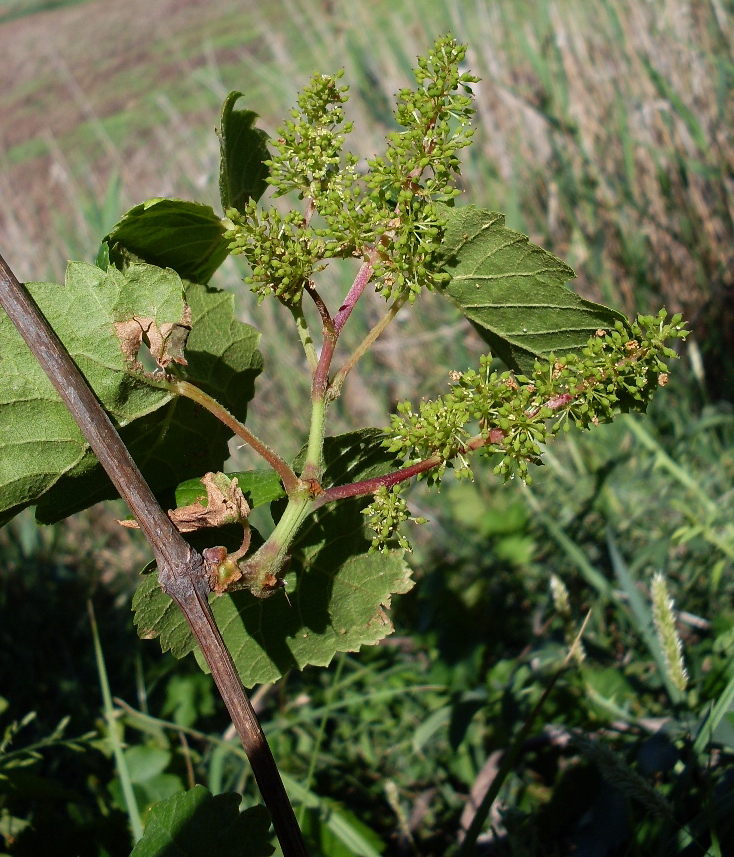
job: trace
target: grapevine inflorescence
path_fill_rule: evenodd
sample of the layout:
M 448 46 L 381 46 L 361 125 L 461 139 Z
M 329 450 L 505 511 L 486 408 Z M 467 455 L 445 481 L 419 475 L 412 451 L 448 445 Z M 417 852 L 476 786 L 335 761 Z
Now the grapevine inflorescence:
M 328 382 L 329 361 L 339 332 L 313 287 L 313 277 L 329 259 L 355 257 L 363 261 L 363 284 L 368 282 L 397 308 L 414 300 L 423 288 L 432 289 L 450 280 L 441 247 L 460 169 L 458 151 L 471 142 L 471 84 L 478 79 L 459 70 L 467 50 L 448 36 L 440 39 L 415 70 L 416 88 L 399 90 L 395 119 L 401 130 L 388 135 L 385 153 L 369 160 L 365 167 L 343 145 L 353 125 L 344 118 L 349 89 L 341 84 L 342 72 L 332 75 L 315 74 L 298 98 L 298 104 L 272 144 L 276 152 L 267 162 L 275 197 L 294 191 L 306 206 L 283 214 L 274 207 L 258 208 L 253 200 L 241 211 L 227 211 L 231 252 L 246 255 L 252 269 L 247 281 L 261 299 L 272 293 L 299 315 L 304 288 L 317 300 L 331 344 L 326 358 L 320 357 L 321 390 L 327 401 L 338 395 L 343 378 L 378 333 Z M 572 424 L 584 429 L 610 419 L 616 411 L 645 407 L 654 389 L 667 379 L 664 358 L 675 356 L 664 341 L 686 334 L 678 316 L 667 322 L 664 311 L 657 317 L 639 317 L 632 325 L 619 321 L 613 329 L 599 329 L 584 348 L 536 362 L 531 376 L 492 370 L 492 356 L 483 357 L 478 371 L 451 372 L 450 392 L 434 400 L 421 402 L 416 411 L 409 402 L 400 403 L 384 444 L 409 465 L 426 464 L 419 476 L 438 485 L 448 467 L 459 478 L 472 478 L 471 454 L 496 458 L 495 472 L 506 479 L 516 475 L 529 484 L 529 464 L 540 462 L 543 444 Z M 375 502 L 364 511 L 374 535 L 373 549 L 389 546 L 401 522 L 412 518 L 401 492 L 407 481 L 369 486 Z M 409 547 L 403 536 L 397 535 L 398 543 Z
M 418 61 L 416 90 L 402 89 L 395 119 L 403 129 L 388 136 L 386 153 L 369 161 L 365 174 L 360 173 L 358 157 L 342 148 L 352 125 L 345 121 L 343 106 L 347 99 L 347 87 L 339 85 L 343 72 L 333 75 L 314 75 L 298 100 L 298 106 L 273 143 L 276 153 L 267 163 L 276 197 L 295 190 L 307 203 L 305 212 L 294 210 L 283 216 L 274 208 L 258 210 L 253 201 L 244 211 L 228 210 L 230 250 L 245 255 L 251 265 L 250 286 L 262 297 L 273 292 L 286 304 L 297 304 L 312 275 L 326 259 L 356 257 L 373 263 L 373 283 L 386 298 L 414 300 L 423 287 L 430 288 L 447 278 L 437 264 L 443 220 L 438 203 L 447 203 L 459 192 L 454 185 L 460 167 L 456 152 L 470 143 L 472 110 L 469 86 L 477 78 L 457 70 L 467 50 L 448 37 L 438 40 L 432 53 Z
M 664 342 L 687 335 L 679 314 L 668 321 L 664 309 L 656 317 L 640 316 L 629 326 L 619 321 L 613 331 L 598 330 L 581 352 L 575 352 L 542 362 L 536 361 L 532 377 L 491 370 L 492 355 L 482 356 L 479 370 L 450 373 L 451 392 L 435 399 L 421 402 L 415 412 L 410 402 L 402 402 L 392 419 L 386 446 L 406 459 L 408 465 L 435 458 L 435 466 L 418 475 L 437 485 L 449 466 L 457 478 L 473 478 L 469 457 L 473 452 L 498 459 L 493 472 L 507 479 L 517 475 L 527 484 L 533 482 L 527 465 L 541 462 L 542 447 L 561 430 L 568 430 L 572 424 L 582 429 L 611 420 L 616 413 L 634 408 L 643 411 L 657 387 L 667 383 L 667 366 L 663 359 L 677 356 Z M 389 506 L 384 495 L 367 510 L 368 521 L 374 533 L 373 547 L 383 547 L 399 523 L 411 517 L 398 498 L 403 484 L 393 486 Z

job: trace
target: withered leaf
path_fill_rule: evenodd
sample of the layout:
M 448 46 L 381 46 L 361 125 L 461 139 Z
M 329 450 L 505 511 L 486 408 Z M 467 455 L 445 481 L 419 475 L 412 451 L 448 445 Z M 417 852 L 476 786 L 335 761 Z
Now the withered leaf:
M 184 350 L 191 325 L 191 310 L 186 304 L 182 317 L 178 323 L 164 323 L 159 326 L 153 318 L 134 316 L 124 321 L 116 322 L 114 325 L 126 362 L 141 371 L 143 367 L 138 359 L 139 351 L 144 341 L 148 346 L 151 354 L 159 367 L 164 370 L 173 362 L 183 365 L 188 365 L 184 355 Z
M 200 479 L 206 490 L 206 503 L 202 503 L 203 497 L 192 504 L 168 511 L 168 515 L 180 532 L 187 533 L 207 528 L 215 528 L 246 521 L 250 513 L 250 508 L 238 484 L 237 478 L 230 478 L 223 474 L 209 472 Z M 126 520 L 117 522 L 128 528 L 139 528 L 135 520 Z

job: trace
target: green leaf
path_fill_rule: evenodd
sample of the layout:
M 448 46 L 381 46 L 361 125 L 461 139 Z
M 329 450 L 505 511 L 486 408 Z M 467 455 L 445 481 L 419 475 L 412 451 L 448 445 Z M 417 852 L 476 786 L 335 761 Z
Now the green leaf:
M 301 826 L 305 840 L 315 853 L 325 855 L 329 857 L 355 857 L 355 854 L 363 854 L 367 853 L 379 857 L 381 852 L 371 848 L 367 850 L 360 848 L 354 849 L 354 842 L 347 842 L 335 832 L 329 823 L 331 819 L 328 815 L 323 819 L 317 810 L 309 809 L 304 813 Z M 342 817 L 352 823 L 358 822 L 351 814 L 343 813 Z
M 132 782 L 140 783 L 154 778 L 164 772 L 170 763 L 172 756 L 170 751 L 158 747 L 140 744 L 127 748 L 124 752 L 126 762 Z
M 268 857 L 274 850 L 269 837 L 270 817 L 266 807 L 257 805 L 239 813 L 241 796 L 235 793 L 227 793 L 214 796 L 203 786 L 197 784 L 193 789 L 166 799 L 153 806 L 149 815 L 144 835 L 132 851 L 131 857 L 208 857 L 215 854 L 219 857 Z
M 31 821 L 7 814 L 0 817 L 0 835 L 13 843 L 23 831 L 31 826 Z
M 258 200 L 266 190 L 269 169 L 263 162 L 271 157 L 266 145 L 267 133 L 253 126 L 258 114 L 249 110 L 235 110 L 234 105 L 243 94 L 235 91 L 229 93 L 223 104 L 220 125 L 218 132 L 221 156 L 220 167 L 220 196 L 223 209 L 234 208 L 242 212 L 250 199 Z
M 86 263 L 69 263 L 64 286 L 48 283 L 30 283 L 26 286 L 77 363 L 101 401 L 118 426 L 124 426 L 153 412 L 171 399 L 171 395 L 129 369 L 113 325 L 134 316 L 153 318 L 158 326 L 183 320 L 185 309 L 182 280 L 172 272 L 135 265 L 124 274 L 112 269 L 106 273 Z M 0 311 L 0 514 L 6 520 L 49 490 L 64 475 L 79 467 L 89 454 L 86 442 L 46 376 L 5 313 Z
M 307 520 L 296 541 L 289 573 L 285 578 L 288 597 L 278 595 L 261 601 L 245 590 L 212 598 L 212 610 L 245 685 L 273 681 L 292 668 L 300 669 L 309 664 L 326 666 L 337 652 L 358 650 L 362 645 L 374 644 L 393 631 L 385 610 L 394 594 L 401 594 L 411 589 L 410 571 L 399 550 L 387 554 L 367 553 L 371 542 L 364 530 L 364 517 L 361 512 L 371 498 L 344 501 L 322 508 Z M 393 457 L 381 445 L 384 434 L 375 429 L 325 439 L 324 450 L 325 468 L 324 487 L 356 481 L 389 472 L 396 466 Z M 139 634 L 143 637 L 160 636 L 161 647 L 181 657 L 194 649 L 194 640 L 181 613 L 159 587 L 154 574 L 148 575 L 134 596 L 133 607 Z
M 564 285 L 575 275 L 572 269 L 548 252 L 530 242 L 527 236 L 504 227 L 504 215 L 470 206 L 452 209 L 445 207 L 447 219 L 441 250 L 445 261 L 444 270 L 451 275 L 451 281 L 440 290 L 474 325 L 480 335 L 506 364 L 525 373 L 531 373 L 536 359 L 545 359 L 552 353 L 558 355 L 584 347 L 597 329 L 612 329 L 617 320 L 626 321 L 624 314 L 581 298 Z
M 169 596 L 164 593 L 159 586 L 157 571 L 151 571 L 145 574 L 133 597 L 132 608 L 138 635 L 141 639 L 152 639 L 158 637 L 162 651 L 171 651 L 174 657 L 182 658 L 194 650 L 195 643 L 188 624 L 183 614 Z M 153 568 L 156 566 L 152 565 L 145 568 Z
M 272 469 L 227 473 L 228 478 L 238 478 L 238 485 L 244 494 L 251 509 L 286 496 L 279 476 Z M 176 489 L 176 506 L 181 507 L 200 502 L 207 504 L 207 492 L 199 477 L 181 483 Z
M 143 817 L 151 807 L 161 801 L 182 792 L 185 787 L 183 781 L 178 775 L 169 773 L 161 773 L 139 781 L 135 781 L 132 786 L 135 801 Z M 116 778 L 107 785 L 116 808 L 124 812 L 129 810 L 124 798 L 120 780 Z
M 206 284 L 229 253 L 224 224 L 209 205 L 177 199 L 153 198 L 130 209 L 104 239 L 98 259 L 101 266 L 108 262 L 123 270 L 132 260 L 140 260 L 164 268 L 172 268 L 183 279 Z
M 86 263 L 70 263 L 64 286 L 46 283 L 28 283 L 29 289 L 112 418 L 155 493 L 172 506 L 175 488 L 182 480 L 212 470 L 220 470 L 228 455 L 229 429 L 189 400 L 175 398 L 127 360 L 114 326 L 135 317 L 153 319 L 157 325 L 174 324 L 185 317 L 184 284 L 173 271 L 135 264 L 123 273 L 111 267 L 107 272 Z M 0 314 L 0 524 L 27 506 L 38 502 L 37 519 L 48 524 L 117 494 L 58 395 L 5 313 Z M 185 289 L 191 324 L 185 354 L 189 364 L 181 374 L 219 399 L 238 419 L 244 419 L 262 361 L 257 348 L 259 333 L 234 319 L 233 296 L 190 282 Z

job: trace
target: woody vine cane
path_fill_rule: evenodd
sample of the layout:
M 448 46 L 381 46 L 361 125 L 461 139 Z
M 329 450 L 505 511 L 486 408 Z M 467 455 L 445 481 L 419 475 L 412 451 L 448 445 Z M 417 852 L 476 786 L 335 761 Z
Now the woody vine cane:
M 208 593 L 201 555 L 188 545 L 158 503 L 112 423 L 83 376 L 27 291 L 0 255 L 0 303 L 39 362 L 121 496 L 125 500 L 153 550 L 158 568 L 161 586 L 176 603 L 186 618 L 209 667 L 244 747 L 286 857 L 305 857 L 307 851 L 277 767 L 257 717 L 244 690 L 231 657 L 216 626 L 207 599 Z

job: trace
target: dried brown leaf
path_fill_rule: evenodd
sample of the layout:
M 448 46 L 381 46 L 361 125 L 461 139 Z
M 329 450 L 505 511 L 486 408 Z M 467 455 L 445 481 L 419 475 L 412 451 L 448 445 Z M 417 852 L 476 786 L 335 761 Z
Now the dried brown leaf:
M 206 489 L 206 504 L 199 500 L 189 505 L 168 511 L 168 515 L 180 532 L 187 533 L 207 528 L 215 528 L 246 521 L 250 513 L 250 508 L 239 486 L 236 478 L 231 479 L 222 473 L 207 473 L 201 479 L 202 484 Z M 137 522 L 133 520 L 118 521 L 123 527 L 138 528 Z

